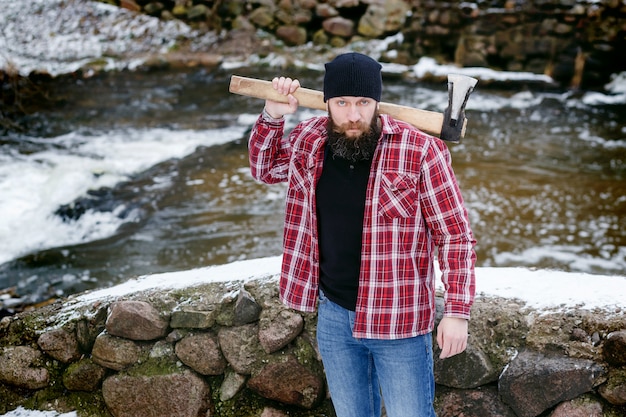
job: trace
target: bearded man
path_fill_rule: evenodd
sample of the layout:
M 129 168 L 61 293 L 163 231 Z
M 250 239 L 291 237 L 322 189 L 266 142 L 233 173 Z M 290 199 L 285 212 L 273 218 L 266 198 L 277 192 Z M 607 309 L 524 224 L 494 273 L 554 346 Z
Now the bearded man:
M 388 417 L 435 417 L 432 333 L 435 326 L 435 254 L 441 268 L 445 303 L 444 316 L 438 325 L 436 339 L 443 359 L 463 352 L 467 346 L 468 322 L 475 291 L 475 243 L 462 197 L 451 164 L 450 154 L 445 143 L 405 123 L 377 113 L 382 91 L 381 65 L 370 57 L 357 53 L 341 54 L 325 65 L 324 96 L 329 115 L 303 120 L 288 135 L 284 135 L 284 115 L 297 112 L 298 102 L 293 94 L 300 86 L 299 80 L 283 77 L 273 78 L 273 87 L 288 98 L 288 104 L 267 100 L 264 109 L 253 128 L 249 142 L 249 158 L 253 178 L 266 183 L 288 182 L 279 298 L 290 308 L 307 312 L 317 311 L 317 341 L 337 417 L 381 416 L 382 402 Z

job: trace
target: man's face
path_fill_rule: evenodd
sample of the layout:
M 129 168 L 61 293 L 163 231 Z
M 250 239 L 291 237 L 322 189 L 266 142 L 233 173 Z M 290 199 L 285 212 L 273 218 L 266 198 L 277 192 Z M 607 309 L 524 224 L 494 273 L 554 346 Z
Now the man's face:
M 359 97 L 341 97 L 328 100 L 329 121 L 328 126 L 328 143 L 334 156 L 338 156 L 353 162 L 371 160 L 375 152 L 381 133 L 381 129 L 377 110 L 378 104 L 374 99 Z
M 366 97 L 357 97 L 348 96 L 344 97 L 335 97 L 327 100 L 329 114 L 332 120 L 334 131 L 342 134 L 349 138 L 357 138 L 370 131 L 373 119 L 377 112 L 378 104 L 374 99 Z

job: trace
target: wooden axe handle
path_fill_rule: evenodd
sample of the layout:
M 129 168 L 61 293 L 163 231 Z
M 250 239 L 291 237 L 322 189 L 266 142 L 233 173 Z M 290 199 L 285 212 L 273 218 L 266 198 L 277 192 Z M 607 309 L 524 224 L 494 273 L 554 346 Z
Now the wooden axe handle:
M 380 112 L 411 124 L 417 128 L 425 132 L 436 136 L 440 136 L 444 119 L 443 113 L 418 109 L 384 102 L 380 102 L 379 105 Z M 283 95 L 275 91 L 270 81 L 261 80 L 233 75 L 230 82 L 229 91 L 236 94 L 263 99 L 286 103 L 288 99 Z M 323 99 L 323 92 L 300 87 L 296 91 L 294 95 L 298 100 L 300 106 L 320 110 L 326 110 L 326 104 Z

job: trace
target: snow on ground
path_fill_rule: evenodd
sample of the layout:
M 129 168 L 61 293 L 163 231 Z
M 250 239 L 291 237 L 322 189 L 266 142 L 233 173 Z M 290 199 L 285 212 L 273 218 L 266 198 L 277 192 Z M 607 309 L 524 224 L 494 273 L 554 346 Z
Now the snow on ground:
M 35 72 L 46 72 L 54 76 L 75 71 L 90 62 L 99 61 L 106 62 L 105 69 L 133 68 L 141 63 L 141 57 L 153 53 L 164 52 L 176 47 L 179 39 L 192 39 L 196 42 L 208 44 L 216 39 L 213 35 L 201 36 L 180 20 L 164 21 L 154 17 L 135 13 L 125 9 L 102 3 L 85 0 L 66 1 L 62 0 L 0 0 L 0 68 L 15 68 L 22 76 Z
M 597 275 L 549 270 L 533 270 L 525 268 L 481 268 L 476 268 L 477 296 L 512 298 L 517 298 L 525 302 L 527 306 L 540 310 L 545 309 L 572 309 L 576 308 L 589 310 L 600 309 L 609 312 L 626 307 L 626 276 Z M 234 262 L 227 264 L 194 269 L 186 271 L 165 273 L 149 275 L 130 280 L 113 287 L 89 292 L 70 298 L 68 306 L 104 299 L 114 298 L 149 289 L 172 289 L 190 287 L 211 282 L 243 281 L 267 277 L 277 278 L 280 270 L 281 256 Z M 442 290 L 442 283 L 437 279 L 438 288 Z
M 78 417 L 78 414 L 74 411 L 67 413 L 61 414 L 54 411 L 44 411 L 28 410 L 23 407 L 19 407 L 14 410 L 2 415 L 4 417 Z
M 1 415 L 4 417 L 77 417 L 77 412 L 64 413 L 60 413 L 52 411 L 42 411 L 28 410 L 22 407 L 18 407 L 18 408 L 8 413 Z

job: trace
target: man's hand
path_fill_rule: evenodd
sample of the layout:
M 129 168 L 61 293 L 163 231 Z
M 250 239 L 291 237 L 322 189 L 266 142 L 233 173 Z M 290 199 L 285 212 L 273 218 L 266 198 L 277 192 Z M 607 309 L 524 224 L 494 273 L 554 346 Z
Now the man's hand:
M 265 107 L 265 111 L 272 117 L 277 119 L 282 117 L 286 114 L 294 114 L 298 107 L 298 101 L 292 94 L 301 86 L 298 80 L 285 77 L 275 77 L 272 81 L 273 88 L 279 93 L 287 96 L 289 103 L 281 103 L 269 100 L 266 100 Z
M 439 358 L 444 359 L 463 352 L 467 348 L 468 332 L 468 321 L 462 318 L 444 317 L 440 322 L 437 328 L 437 342 L 441 352 Z

